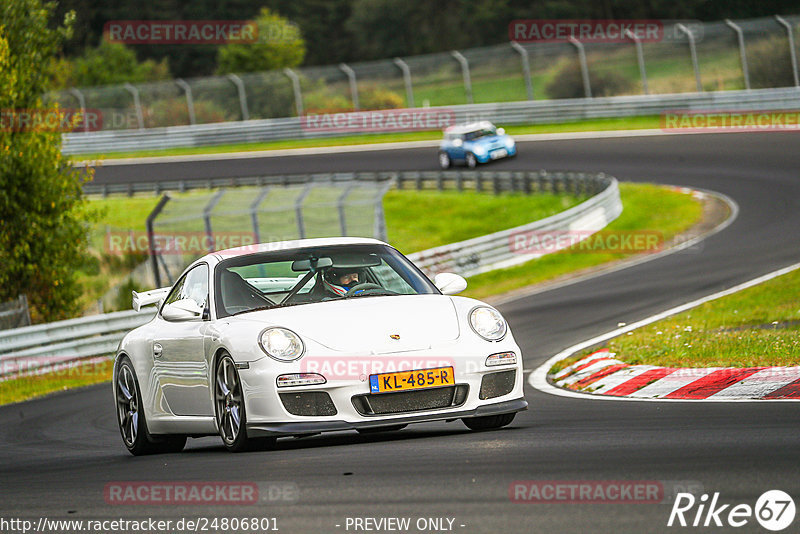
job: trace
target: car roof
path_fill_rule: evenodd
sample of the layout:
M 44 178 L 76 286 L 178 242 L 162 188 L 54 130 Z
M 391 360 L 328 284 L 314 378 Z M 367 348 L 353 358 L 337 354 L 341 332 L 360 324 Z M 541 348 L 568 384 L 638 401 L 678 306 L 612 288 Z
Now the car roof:
M 462 134 L 487 128 L 493 128 L 494 126 L 491 122 L 487 121 L 481 121 L 460 125 L 450 126 L 443 131 L 448 134 Z
M 241 256 L 257 253 L 290 250 L 335 245 L 374 244 L 385 245 L 387 244 L 379 240 L 370 238 L 348 237 L 331 237 L 329 238 L 321 238 L 303 239 L 263 243 L 242 246 L 213 252 L 209 255 L 215 255 L 226 258 Z

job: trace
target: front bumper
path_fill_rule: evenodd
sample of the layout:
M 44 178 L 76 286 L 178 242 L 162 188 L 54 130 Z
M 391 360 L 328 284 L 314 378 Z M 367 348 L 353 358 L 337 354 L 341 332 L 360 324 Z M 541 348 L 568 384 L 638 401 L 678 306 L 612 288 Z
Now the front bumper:
M 527 410 L 528 402 L 521 398 L 513 400 L 483 405 L 473 409 L 451 411 L 435 414 L 415 415 L 360 422 L 349 422 L 342 420 L 296 421 L 273 423 L 247 423 L 247 433 L 249 437 L 275 437 L 292 435 L 315 434 L 323 432 L 354 430 L 392 425 L 449 420 L 464 418 L 497 415 Z

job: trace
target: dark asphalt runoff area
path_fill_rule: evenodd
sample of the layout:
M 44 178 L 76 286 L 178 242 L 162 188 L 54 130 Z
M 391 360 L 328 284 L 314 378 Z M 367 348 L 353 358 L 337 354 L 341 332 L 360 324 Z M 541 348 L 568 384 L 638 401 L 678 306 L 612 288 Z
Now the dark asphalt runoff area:
M 370 435 L 348 432 L 279 441 L 275 450 L 234 455 L 226 452 L 218 438 L 191 439 L 183 453 L 133 458 L 124 448 L 118 431 L 110 386 L 101 385 L 0 408 L 0 515 L 6 517 L 79 519 L 237 517 L 275 518 L 280 532 L 393 532 L 354 528 L 352 518 L 411 518 L 411 532 L 514 533 L 652 532 L 695 531 L 699 528 L 666 527 L 672 504 L 512 502 L 508 489 L 517 481 L 623 481 L 661 481 L 669 493 L 680 485 L 694 485 L 730 507 L 720 516 L 725 526 L 703 531 L 767 532 L 751 516 L 744 527 L 734 529 L 725 522 L 733 504 L 755 505 L 760 494 L 773 489 L 785 490 L 800 505 L 800 405 L 786 402 L 709 403 L 620 402 L 553 396 L 525 386 L 529 410 L 519 414 L 511 426 L 497 431 L 470 433 L 461 422 L 416 424 L 398 432 Z M 736 202 L 741 210 L 733 224 L 695 247 L 605 275 L 501 304 L 524 355 L 525 369 L 532 370 L 564 348 L 677 305 L 732 286 L 800 260 L 800 137 L 793 133 L 741 133 L 521 142 L 516 159 L 492 163 L 491 170 L 562 169 L 608 172 L 623 181 L 653 182 L 696 187 L 724 193 Z M 98 170 L 97 183 L 148 179 L 167 180 L 283 173 L 436 169 L 436 148 L 432 148 L 124 166 L 107 166 Z M 296 502 L 233 506 L 125 506 L 108 504 L 103 497 L 106 484 L 125 481 L 234 481 L 292 483 L 299 489 Z M 438 529 L 416 529 L 419 518 L 451 518 Z M 685 515 L 693 522 L 698 505 Z M 799 518 L 785 532 L 796 532 Z

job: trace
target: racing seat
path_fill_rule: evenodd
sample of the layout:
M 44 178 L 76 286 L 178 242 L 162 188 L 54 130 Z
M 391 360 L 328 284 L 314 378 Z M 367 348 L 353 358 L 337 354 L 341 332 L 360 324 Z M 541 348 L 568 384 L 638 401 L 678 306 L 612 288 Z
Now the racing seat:
M 221 293 L 223 297 L 223 304 L 227 313 L 234 313 L 274 303 L 262 295 L 260 291 L 248 283 L 238 274 L 223 268 L 220 279 L 221 285 Z

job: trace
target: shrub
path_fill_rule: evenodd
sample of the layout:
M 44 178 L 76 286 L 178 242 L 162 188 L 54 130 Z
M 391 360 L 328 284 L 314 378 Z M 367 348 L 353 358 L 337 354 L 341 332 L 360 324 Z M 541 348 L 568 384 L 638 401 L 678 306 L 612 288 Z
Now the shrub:
M 573 59 L 563 63 L 551 82 L 547 84 L 545 90 L 549 97 L 554 99 L 569 98 L 581 98 L 585 96 L 581 68 L 577 59 Z M 617 72 L 612 70 L 598 68 L 596 62 L 590 61 L 588 67 L 592 96 L 610 96 L 625 93 L 632 89 L 632 82 Z
M 762 40 L 752 45 L 747 47 L 748 64 L 751 84 L 753 88 L 785 87 L 794 85 L 794 81 L 788 39 L 784 37 L 773 36 Z

